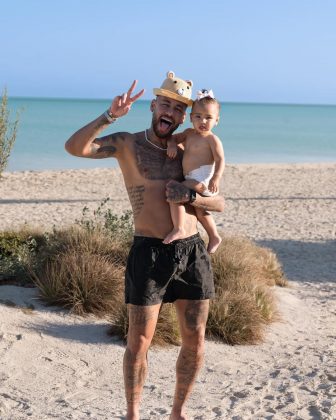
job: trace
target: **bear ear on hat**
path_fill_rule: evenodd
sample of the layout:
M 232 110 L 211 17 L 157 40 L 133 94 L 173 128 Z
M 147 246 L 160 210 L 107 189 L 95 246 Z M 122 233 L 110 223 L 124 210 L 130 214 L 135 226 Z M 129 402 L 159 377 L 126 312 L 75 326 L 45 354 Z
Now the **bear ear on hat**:
M 191 88 L 193 86 L 193 82 L 190 80 L 186 80 L 186 82 Z
M 175 73 L 172 71 L 168 71 L 167 74 L 167 78 L 169 78 L 173 79 L 175 77 Z

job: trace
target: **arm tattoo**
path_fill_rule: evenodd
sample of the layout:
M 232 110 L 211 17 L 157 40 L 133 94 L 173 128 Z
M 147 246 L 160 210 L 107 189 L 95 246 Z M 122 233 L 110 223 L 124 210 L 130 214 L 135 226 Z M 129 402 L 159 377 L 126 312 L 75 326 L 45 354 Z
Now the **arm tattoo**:
M 116 154 L 118 144 L 120 140 L 124 141 L 125 140 L 124 136 L 120 134 L 114 134 L 110 135 L 100 138 L 95 139 L 92 143 L 91 148 L 92 157 L 97 158 L 103 158 L 112 157 Z
M 130 201 L 133 211 L 134 218 L 136 218 L 140 213 L 144 204 L 144 195 L 145 189 L 144 185 L 141 185 L 137 186 L 131 186 L 127 187 L 127 191 L 129 196 Z

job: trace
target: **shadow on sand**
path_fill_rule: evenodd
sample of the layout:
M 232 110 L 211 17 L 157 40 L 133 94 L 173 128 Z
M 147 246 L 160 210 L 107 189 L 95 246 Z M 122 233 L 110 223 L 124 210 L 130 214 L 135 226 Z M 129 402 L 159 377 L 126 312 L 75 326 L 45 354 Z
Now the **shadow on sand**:
M 307 282 L 316 282 L 320 283 L 327 282 L 336 282 L 336 240 L 332 240 L 317 242 L 310 242 L 287 240 L 259 240 L 257 244 L 271 249 L 275 252 L 282 266 L 286 276 L 289 280 Z

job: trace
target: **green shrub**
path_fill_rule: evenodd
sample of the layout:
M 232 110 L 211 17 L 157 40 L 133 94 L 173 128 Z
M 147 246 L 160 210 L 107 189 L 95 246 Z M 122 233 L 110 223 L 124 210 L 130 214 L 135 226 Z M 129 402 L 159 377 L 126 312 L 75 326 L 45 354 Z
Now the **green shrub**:
M 41 247 L 45 240 L 44 235 L 34 230 L 30 230 L 25 228 L 18 231 L 11 231 L 11 230 L 0 232 L 0 275 L 3 277 L 13 277 L 22 283 L 26 283 L 30 281 L 29 270 L 27 269 L 35 264 L 38 249 Z
M 106 208 L 106 207 L 111 198 L 106 198 L 99 204 L 98 208 L 91 212 L 88 207 L 84 207 L 82 211 L 82 218 L 76 221 L 77 224 L 88 231 L 93 231 L 97 229 L 110 237 L 115 241 L 118 240 L 123 242 L 127 242 L 131 240 L 133 235 L 133 220 L 131 211 L 124 212 L 121 216 L 116 215 L 110 208 Z
M 7 107 L 8 98 L 6 88 L 2 95 L 0 107 L 0 179 L 3 172 L 7 165 L 8 161 L 11 151 L 16 139 L 17 132 L 19 120 L 19 116 L 17 114 L 16 120 L 12 123 L 10 123 L 9 116 L 10 114 Z

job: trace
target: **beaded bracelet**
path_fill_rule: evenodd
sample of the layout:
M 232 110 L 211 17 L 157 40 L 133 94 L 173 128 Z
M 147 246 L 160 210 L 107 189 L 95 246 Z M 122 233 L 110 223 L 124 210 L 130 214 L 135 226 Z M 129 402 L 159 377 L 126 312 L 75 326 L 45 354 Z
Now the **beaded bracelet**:
M 106 110 L 103 115 L 104 115 L 104 116 L 107 120 L 110 123 L 114 123 L 118 118 L 119 117 L 115 117 L 108 111 L 110 110 Z

